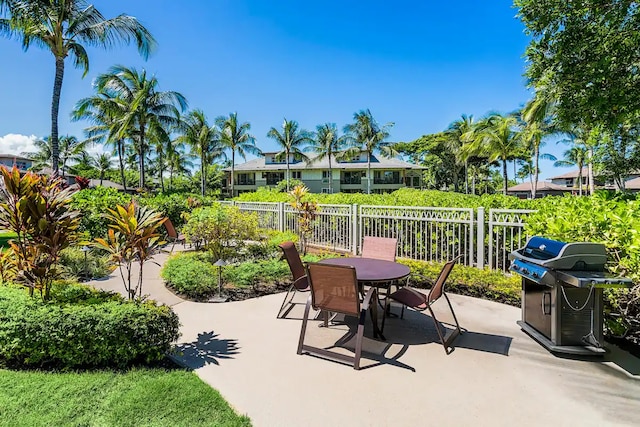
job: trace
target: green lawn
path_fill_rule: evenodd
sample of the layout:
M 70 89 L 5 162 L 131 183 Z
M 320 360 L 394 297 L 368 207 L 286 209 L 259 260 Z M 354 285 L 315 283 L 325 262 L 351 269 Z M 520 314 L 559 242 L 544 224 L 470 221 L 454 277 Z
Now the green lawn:
M 200 380 L 194 373 L 183 370 L 148 369 L 139 368 L 126 372 L 101 371 L 76 373 L 57 373 L 33 371 L 17 371 L 0 369 L 0 426 L 214 426 L 251 426 L 250 420 L 246 417 L 237 415 L 219 393 Z

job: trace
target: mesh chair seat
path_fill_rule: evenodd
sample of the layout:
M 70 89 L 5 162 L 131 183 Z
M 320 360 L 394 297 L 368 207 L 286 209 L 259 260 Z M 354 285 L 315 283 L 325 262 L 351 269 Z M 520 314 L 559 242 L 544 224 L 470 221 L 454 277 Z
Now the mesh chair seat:
M 304 265 L 300 257 L 294 242 L 284 242 L 278 246 L 282 249 L 284 258 L 286 259 L 293 277 L 293 281 L 285 296 L 280 308 L 277 314 L 277 318 L 286 317 L 287 313 L 296 305 L 293 302 L 296 292 L 306 292 L 310 290 L 309 284 Z M 284 308 L 288 306 L 286 310 Z

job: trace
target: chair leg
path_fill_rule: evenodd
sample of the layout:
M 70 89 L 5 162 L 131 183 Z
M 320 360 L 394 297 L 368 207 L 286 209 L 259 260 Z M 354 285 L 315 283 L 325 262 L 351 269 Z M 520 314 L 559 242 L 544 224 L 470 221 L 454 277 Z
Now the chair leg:
M 462 334 L 462 329 L 461 329 L 456 315 L 454 311 L 451 303 L 446 293 L 443 293 L 447 302 L 454 319 L 456 326 L 456 328 L 459 334 Z
M 449 349 L 450 345 L 456 337 L 462 333 L 461 329 L 454 311 L 449 299 L 445 292 L 443 294 L 446 299 L 453 316 L 456 326 L 456 330 L 451 334 L 449 338 L 445 340 L 445 336 L 443 334 L 441 330 L 442 325 L 437 319 L 433 310 L 429 304 L 428 308 L 433 319 L 441 342 L 445 350 L 446 355 L 450 353 Z
M 364 330 L 364 325 L 366 318 L 366 311 L 361 309 L 358 326 L 356 338 L 356 342 L 354 360 L 354 369 L 359 370 L 360 368 L 360 361 L 362 349 L 363 334 Z M 374 304 L 376 303 L 374 300 Z
M 297 351 L 297 354 L 302 354 L 303 347 L 304 343 L 304 339 L 306 331 L 309 313 L 312 301 L 312 297 L 310 294 L 306 303 L 301 330 Z
M 432 317 L 435 326 L 442 345 L 443 345 L 446 354 L 450 354 L 449 353 L 448 347 L 443 334 L 441 330 L 441 325 L 436 316 L 430 305 L 429 304 L 428 308 Z
M 277 314 L 276 318 L 280 318 L 283 309 L 287 303 L 288 302 L 287 300 L 289 296 L 289 295 L 293 289 L 293 287 L 295 286 L 291 285 L 285 296 L 280 308 Z M 293 295 L 292 294 L 291 300 L 293 299 Z

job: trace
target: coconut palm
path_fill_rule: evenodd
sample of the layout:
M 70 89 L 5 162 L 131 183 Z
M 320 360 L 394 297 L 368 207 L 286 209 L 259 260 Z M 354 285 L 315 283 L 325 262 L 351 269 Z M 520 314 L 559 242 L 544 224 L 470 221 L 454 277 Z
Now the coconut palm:
M 578 173 L 579 195 L 582 196 L 583 195 L 582 184 L 582 174 L 584 166 L 587 161 L 588 155 L 588 150 L 585 146 L 581 145 L 575 145 L 563 153 L 563 159 L 555 162 L 553 166 L 559 167 L 576 166 L 578 169 Z
M 206 166 L 210 163 L 219 158 L 224 156 L 224 149 L 220 143 L 219 135 L 215 126 L 209 125 L 206 116 L 202 110 L 194 110 L 185 116 L 180 126 L 182 133 L 178 138 L 179 143 L 183 143 L 187 145 L 191 148 L 193 154 L 199 157 L 200 161 L 201 175 L 201 195 L 206 195 Z
M 262 155 L 261 151 L 255 146 L 255 137 L 248 133 L 251 128 L 250 123 L 246 122 L 239 123 L 237 117 L 237 112 L 228 114 L 230 116 L 219 116 L 216 120 L 216 124 L 220 132 L 220 141 L 223 147 L 231 151 L 231 165 L 230 188 L 230 194 L 234 196 L 235 153 L 237 152 L 244 159 L 246 159 L 246 153 L 257 155 Z
M 190 169 L 193 165 L 188 156 L 184 151 L 184 144 L 177 139 L 168 147 L 166 154 L 167 158 L 167 165 L 169 169 L 169 188 L 173 189 L 173 178 L 174 174 L 190 174 Z
M 67 162 L 70 161 L 77 162 L 82 156 L 85 151 L 86 153 L 86 147 L 89 141 L 80 141 L 74 136 L 65 135 L 59 138 L 59 144 L 60 160 L 62 172 L 62 176 L 64 177 L 66 172 Z
M 57 174 L 59 163 L 58 117 L 61 90 L 64 75 L 65 59 L 71 57 L 76 68 L 81 68 L 84 72 L 83 76 L 89 72 L 89 58 L 85 46 L 109 48 L 121 43 L 128 44 L 131 40 L 135 40 L 140 54 L 146 59 L 157 43 L 144 26 L 140 24 L 136 18 L 123 14 L 107 20 L 93 5 L 81 0 L 0 0 L 0 33 L 12 38 L 20 39 L 25 51 L 33 44 L 43 47 L 51 51 L 55 60 L 55 74 L 51 107 L 51 141 L 52 151 L 51 168 Z
M 313 139 L 312 134 L 306 130 L 300 129 L 297 121 L 293 120 L 290 121 L 285 118 L 282 125 L 282 133 L 273 127 L 267 132 L 267 137 L 275 140 L 282 150 L 277 154 L 278 158 L 285 158 L 287 171 L 286 176 L 286 192 L 290 190 L 289 186 L 290 180 L 290 161 L 292 155 L 303 160 L 309 160 L 302 150 L 304 145 L 310 143 Z
M 180 123 L 180 112 L 187 108 L 187 102 L 183 95 L 174 91 L 157 91 L 158 81 L 156 77 L 148 77 L 145 70 L 139 72 L 135 69 L 121 66 L 113 66 L 108 72 L 97 77 L 95 85 L 98 92 L 107 94 L 109 98 L 118 98 L 127 108 L 118 122 L 114 135 L 114 139 L 132 138 L 138 161 L 138 166 L 140 175 L 139 182 L 140 189 L 145 187 L 145 160 L 150 148 L 149 136 L 153 136 L 156 139 L 166 140 L 171 129 Z
M 32 162 L 31 170 L 36 171 L 36 172 L 48 167 L 51 165 L 52 153 L 52 148 L 51 141 L 50 137 L 45 137 L 42 139 L 38 139 L 34 141 L 34 144 L 36 151 L 32 152 L 22 152 L 21 155 L 30 158 Z
M 366 152 L 367 156 L 367 193 L 371 193 L 371 157 L 376 152 L 380 152 L 383 156 L 388 157 L 396 156 L 399 153 L 385 140 L 389 135 L 389 129 L 395 124 L 391 122 L 381 125 L 374 119 L 369 109 L 354 113 L 354 123 L 345 126 L 344 131 L 347 134 L 348 140 L 352 142 L 355 148 Z
M 111 156 L 107 153 L 100 153 L 97 157 L 93 158 L 93 166 L 97 169 L 99 176 L 100 182 L 100 186 L 102 186 L 104 177 L 106 174 L 112 170 L 112 160 Z
M 88 143 L 93 144 L 100 143 L 104 145 L 113 147 L 113 154 L 117 155 L 121 179 L 121 183 L 126 191 L 125 167 L 124 163 L 126 147 L 125 143 L 126 138 L 117 136 L 120 126 L 120 122 L 125 115 L 128 108 L 123 101 L 108 94 L 103 91 L 93 96 L 79 100 L 72 113 L 72 120 L 87 120 L 92 124 L 84 130 Z
M 345 153 L 347 139 L 345 135 L 340 136 L 339 131 L 335 123 L 325 123 L 316 127 L 315 137 L 311 141 L 307 149 L 318 155 L 312 160 L 313 163 L 328 158 L 329 180 L 329 192 L 333 194 L 332 167 L 332 158 L 340 159 Z
M 446 147 L 454 154 L 456 161 L 456 167 L 453 171 L 454 181 L 454 191 L 459 191 L 459 168 L 464 166 L 465 191 L 468 195 L 468 159 L 461 150 L 463 146 L 469 142 L 470 136 L 475 125 L 475 123 L 472 115 L 468 116 L 464 114 L 460 118 L 451 123 L 448 128 L 444 133 Z

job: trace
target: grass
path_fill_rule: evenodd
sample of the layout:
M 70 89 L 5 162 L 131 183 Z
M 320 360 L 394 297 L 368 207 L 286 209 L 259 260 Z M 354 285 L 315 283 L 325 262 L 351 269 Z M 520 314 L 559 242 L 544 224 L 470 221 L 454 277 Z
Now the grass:
M 170 370 L 155 368 L 136 368 L 126 372 L 103 371 L 59 373 L 35 371 L 17 371 L 0 369 L 0 426 L 144 426 L 251 426 L 250 420 L 246 417 L 237 415 L 219 393 L 200 380 L 194 373 L 181 369 Z
M 14 238 L 18 236 L 14 233 L 10 232 L 6 232 L 4 233 L 0 233 L 0 250 L 1 252 L 4 248 L 8 247 L 8 243 L 7 245 L 8 240 L 9 240 Z

